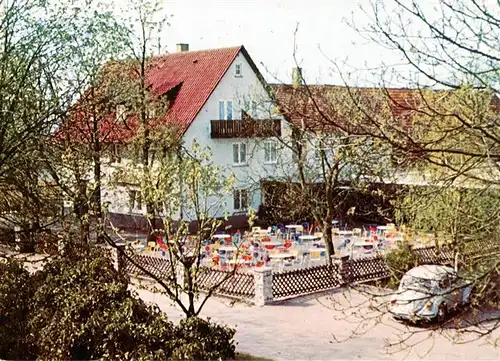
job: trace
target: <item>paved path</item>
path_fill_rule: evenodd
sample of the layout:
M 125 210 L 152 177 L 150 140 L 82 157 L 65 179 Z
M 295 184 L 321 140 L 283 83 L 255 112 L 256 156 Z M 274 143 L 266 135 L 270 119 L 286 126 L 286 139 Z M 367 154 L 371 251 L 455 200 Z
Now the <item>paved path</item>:
M 495 348 L 490 344 L 496 337 L 497 343 L 500 335 L 498 331 L 487 340 L 477 340 L 464 344 L 455 344 L 449 339 L 457 335 L 455 330 L 447 330 L 438 333 L 425 328 L 409 328 L 394 321 L 386 316 L 381 317 L 365 304 L 362 296 L 354 291 L 346 294 L 336 293 L 284 302 L 282 304 L 260 307 L 238 303 L 231 305 L 230 301 L 214 297 L 208 301 L 201 315 L 236 328 L 237 351 L 271 358 L 277 360 L 350 360 L 354 359 L 405 360 L 423 359 L 428 360 L 500 360 L 500 348 Z M 144 290 L 138 290 L 140 297 L 149 302 L 155 302 L 167 313 L 171 320 L 178 321 L 183 314 L 164 296 Z M 386 342 L 396 342 L 409 331 L 417 331 L 408 343 L 411 347 L 401 351 L 401 345 L 388 348 Z M 360 305 L 346 312 L 347 305 L 355 304 Z M 358 315 L 350 314 L 351 310 L 358 310 Z M 352 336 L 352 332 L 357 330 L 360 336 Z M 363 326 L 362 317 L 368 318 Z

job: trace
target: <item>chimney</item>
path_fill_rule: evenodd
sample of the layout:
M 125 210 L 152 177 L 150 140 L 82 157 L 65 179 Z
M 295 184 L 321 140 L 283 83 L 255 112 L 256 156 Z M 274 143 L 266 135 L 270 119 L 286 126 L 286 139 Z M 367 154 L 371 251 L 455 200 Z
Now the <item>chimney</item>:
M 179 52 L 188 52 L 189 50 L 189 44 L 183 43 L 180 43 L 176 44 L 176 51 Z
M 302 68 L 298 67 L 294 67 L 292 70 L 292 83 L 294 88 L 296 88 L 301 85 L 303 84 Z

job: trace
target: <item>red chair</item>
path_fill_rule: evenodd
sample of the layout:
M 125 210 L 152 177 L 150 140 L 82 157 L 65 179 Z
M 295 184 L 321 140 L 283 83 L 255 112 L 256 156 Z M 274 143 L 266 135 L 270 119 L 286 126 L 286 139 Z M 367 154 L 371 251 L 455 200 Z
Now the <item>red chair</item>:
M 270 237 L 267 236 L 263 238 L 262 242 L 270 242 L 271 241 Z
M 271 250 L 275 248 L 275 245 L 265 245 L 264 247 L 267 249 Z
M 162 238 L 163 237 L 159 235 L 159 236 L 156 237 L 156 241 L 160 248 L 160 249 L 165 250 L 169 249 L 168 248 L 167 245 L 163 242 Z
M 266 264 L 265 263 L 264 261 L 259 261 L 258 263 L 257 261 L 256 267 L 262 267 Z
M 288 248 L 292 247 L 292 243 L 291 240 L 286 240 L 284 243 L 284 248 L 286 249 L 290 249 Z

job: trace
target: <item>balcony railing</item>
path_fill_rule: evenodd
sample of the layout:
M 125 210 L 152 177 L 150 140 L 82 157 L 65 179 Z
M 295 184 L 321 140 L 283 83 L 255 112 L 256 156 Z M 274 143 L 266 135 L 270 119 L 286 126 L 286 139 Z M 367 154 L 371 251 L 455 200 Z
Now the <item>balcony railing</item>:
M 278 119 L 274 119 L 256 120 L 247 118 L 243 120 L 211 120 L 211 138 L 215 139 L 220 138 L 240 138 L 263 137 L 281 137 L 281 121 Z

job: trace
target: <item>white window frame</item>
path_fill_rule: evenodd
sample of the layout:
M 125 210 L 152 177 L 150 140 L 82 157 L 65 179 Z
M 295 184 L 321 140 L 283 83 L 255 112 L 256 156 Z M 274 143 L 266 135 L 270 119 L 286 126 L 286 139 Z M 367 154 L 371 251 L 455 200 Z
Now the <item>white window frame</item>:
M 133 189 L 129 189 L 128 191 L 129 201 L 128 206 L 129 204 L 129 209 L 130 213 L 137 213 L 134 211 L 142 211 L 142 195 L 140 191 L 141 190 Z
M 240 63 L 236 63 L 235 66 L 235 72 L 234 76 L 237 77 L 241 77 L 243 76 L 242 71 L 242 64 Z
M 233 120 L 234 118 L 234 105 L 232 100 L 219 100 L 218 103 L 218 119 L 221 120 Z M 229 112 L 228 111 L 230 105 L 231 112 L 231 116 L 229 119 L 228 116 Z M 222 106 L 222 114 L 221 111 L 221 104 Z
M 118 104 L 116 107 L 116 121 L 123 122 L 125 122 L 126 118 L 126 106 L 123 104 Z
M 233 165 L 237 166 L 246 165 L 248 161 L 248 148 L 246 143 L 244 142 L 235 142 L 237 143 L 232 143 L 232 151 Z M 237 153 L 237 159 L 235 159 L 235 147 L 239 148 L 238 149 L 236 155 Z M 244 157 L 242 157 L 242 149 L 244 146 Z M 241 159 L 244 158 L 243 160 Z
M 266 140 L 264 143 L 264 163 L 267 164 L 276 164 L 277 162 L 278 152 L 277 141 L 275 140 Z
M 250 202 L 250 193 L 248 189 L 235 189 L 233 192 L 233 205 L 234 211 L 238 212 L 240 211 L 244 211 L 248 209 Z

